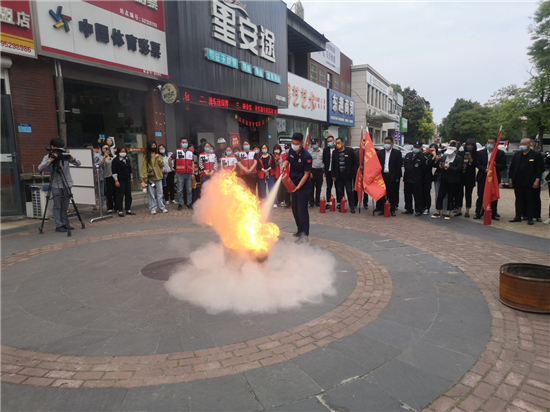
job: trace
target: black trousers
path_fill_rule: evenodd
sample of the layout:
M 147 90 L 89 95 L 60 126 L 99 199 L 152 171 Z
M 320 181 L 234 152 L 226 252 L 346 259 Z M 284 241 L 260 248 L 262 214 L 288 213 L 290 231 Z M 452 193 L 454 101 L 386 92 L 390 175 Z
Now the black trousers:
M 323 186 L 323 169 L 312 169 L 311 174 L 312 189 L 311 189 L 309 202 L 318 206 L 320 203 L 322 184 Z
M 475 212 L 476 215 L 481 216 L 484 214 L 483 205 L 483 199 L 486 180 L 484 180 L 477 182 L 477 196 Z M 498 205 L 498 200 L 496 200 L 491 203 L 491 209 L 492 217 L 496 217 Z
M 105 183 L 105 194 L 107 206 L 107 210 L 111 210 L 115 209 L 115 205 L 117 204 L 116 199 L 116 195 L 115 197 L 116 190 L 114 178 L 112 176 L 104 179 Z
M 126 211 L 131 210 L 132 199 L 131 192 L 131 185 L 130 180 L 123 181 L 119 179 L 120 187 L 116 188 L 116 202 L 117 206 L 116 208 L 119 212 L 126 210 Z M 124 200 L 124 204 L 125 208 L 123 210 L 123 198 Z
M 386 186 L 386 195 L 378 200 L 376 205 L 376 209 L 380 211 L 384 211 L 384 204 L 388 198 L 391 206 L 391 211 L 395 211 L 397 209 L 399 202 L 399 188 L 400 180 L 391 179 L 388 173 L 382 173 L 383 179 Z
M 240 176 L 243 180 L 247 186 L 255 196 L 261 195 L 261 192 L 259 186 L 259 182 L 258 175 L 255 173 L 247 175 L 240 175 Z
M 310 223 L 309 219 L 308 202 L 312 185 L 311 187 L 311 182 L 305 184 L 297 191 L 291 193 L 292 201 L 292 210 L 293 214 L 297 227 L 297 231 L 299 234 L 299 236 L 309 236 Z
M 534 214 L 534 218 L 541 218 L 541 209 L 542 205 L 541 200 L 541 187 L 539 183 L 539 187 L 537 189 L 533 189 L 534 193 L 534 200 L 535 204 L 534 209 L 535 207 Z
M 447 206 L 447 211 L 452 211 L 456 204 L 456 200 L 459 189 L 461 183 L 449 183 L 446 179 L 442 179 L 440 184 L 439 191 L 437 195 L 436 208 L 437 210 L 441 210 L 443 207 L 443 201 L 446 195 L 448 197 Z
M 455 208 L 461 207 L 463 206 L 464 190 L 464 186 L 461 182 L 457 187 L 456 189 L 456 193 Z
M 342 199 L 344 195 L 344 187 L 347 195 L 348 206 L 351 208 L 355 208 L 355 198 L 353 188 L 353 180 L 350 178 L 340 178 L 335 181 L 337 199 L 337 203 L 340 204 Z
M 515 207 L 515 217 L 520 219 L 523 215 L 529 219 L 532 219 L 536 217 L 535 215 L 537 212 L 536 196 L 535 189 L 533 189 L 532 185 L 516 184 L 514 181 Z
M 414 210 L 421 213 L 424 207 L 423 198 L 423 182 L 415 183 L 404 182 L 404 186 L 405 210 L 409 211 L 413 211 L 413 206 L 412 202 L 414 196 Z
M 363 208 L 366 209 L 368 208 L 368 203 L 369 197 L 367 193 L 363 192 Z M 358 205 L 359 203 L 358 192 L 354 190 L 354 196 L 355 204 Z M 355 189 L 355 181 L 353 185 Z
M 464 188 L 465 202 L 466 208 L 470 209 L 472 206 L 472 196 L 474 187 L 472 186 L 465 186 Z
M 329 171 L 325 173 L 326 177 L 326 197 L 327 205 L 329 201 L 330 203 L 330 199 L 332 195 L 332 190 L 334 182 L 333 183 L 332 177 L 332 173 Z
M 423 184 L 422 182 L 423 190 L 423 208 L 429 210 L 431 206 L 431 199 L 432 180 L 432 176 L 430 173 L 430 175 L 423 179 Z
M 175 172 L 169 172 L 166 176 L 166 186 L 163 187 L 163 190 L 164 200 L 167 201 L 169 200 L 172 201 L 175 199 L 175 187 L 174 182 Z

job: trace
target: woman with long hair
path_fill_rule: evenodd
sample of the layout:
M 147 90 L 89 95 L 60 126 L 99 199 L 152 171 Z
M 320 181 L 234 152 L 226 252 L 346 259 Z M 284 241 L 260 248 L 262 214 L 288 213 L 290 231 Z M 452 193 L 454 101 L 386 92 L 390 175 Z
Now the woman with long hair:
M 170 162 L 172 162 L 171 155 L 166 149 L 165 145 L 159 143 L 159 153 L 163 158 L 164 163 L 163 172 L 163 192 L 164 200 L 168 205 L 171 201 L 175 205 L 175 190 L 174 179 L 175 173 L 171 167 Z
M 133 182 L 132 168 L 130 159 L 127 156 L 127 150 L 124 146 L 117 150 L 117 157 L 112 160 L 112 176 L 114 180 L 116 199 L 116 204 L 115 209 L 118 210 L 119 217 L 124 217 L 124 209 L 127 215 L 132 215 L 136 214 L 131 211 L 132 198 L 131 193 L 131 185 Z M 123 199 L 125 208 L 123 209 Z
M 112 175 L 112 163 L 114 156 L 112 155 L 108 144 L 103 144 L 101 147 L 101 155 L 99 159 L 99 164 L 103 171 L 104 182 L 105 190 L 105 194 L 107 206 L 107 213 L 112 213 L 115 208 L 116 203 L 115 190 L 115 181 Z
M 146 152 L 143 158 L 141 170 L 142 186 L 147 187 L 149 202 L 149 209 L 151 214 L 153 215 L 157 213 L 157 206 L 163 214 L 169 212 L 165 207 L 163 200 L 163 192 L 162 185 L 164 162 L 163 158 L 159 155 L 156 142 L 151 141 L 148 142 Z
M 113 137 L 110 136 L 106 138 L 105 143 L 106 144 L 107 144 L 111 153 L 111 155 L 114 159 L 115 155 L 116 157 L 118 152 L 116 149 Z
M 258 175 L 262 198 L 265 200 L 268 196 L 268 192 L 272 191 L 274 184 L 274 169 L 275 165 L 273 156 L 269 152 L 269 146 L 265 143 L 260 146 L 261 151 L 258 157 Z M 277 207 L 277 199 L 275 199 L 273 207 Z
M 477 149 L 476 140 L 471 138 L 466 141 L 462 158 L 463 158 L 463 166 L 461 176 L 461 180 L 457 195 L 457 202 L 456 206 L 458 210 L 455 216 L 461 216 L 462 214 L 463 199 L 465 194 L 466 202 L 466 208 L 464 217 L 469 218 L 470 216 L 469 212 L 472 205 L 472 196 L 473 190 L 476 184 Z

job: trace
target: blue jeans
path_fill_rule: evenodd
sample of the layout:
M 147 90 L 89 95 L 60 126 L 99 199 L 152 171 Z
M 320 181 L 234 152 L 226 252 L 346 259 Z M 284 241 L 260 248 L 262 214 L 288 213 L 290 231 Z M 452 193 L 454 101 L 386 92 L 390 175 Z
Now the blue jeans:
M 191 206 L 192 200 L 192 174 L 186 174 L 188 173 L 183 174 L 177 173 L 177 202 L 179 205 L 183 205 L 183 191 L 185 185 L 186 197 L 186 204 Z
M 266 199 L 268 195 L 267 193 L 269 190 L 270 194 L 272 190 L 274 185 L 274 177 L 271 175 L 269 175 L 266 182 L 265 176 L 264 179 L 259 179 L 259 182 L 261 190 L 262 199 Z M 276 198 L 274 204 L 278 204 Z

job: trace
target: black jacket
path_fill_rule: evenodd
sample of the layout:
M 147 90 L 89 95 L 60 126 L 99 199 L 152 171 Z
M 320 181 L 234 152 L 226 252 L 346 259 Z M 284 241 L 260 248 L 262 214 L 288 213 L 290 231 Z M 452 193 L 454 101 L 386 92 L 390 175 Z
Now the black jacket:
M 404 173 L 403 182 L 407 183 L 418 184 L 422 183 L 423 176 L 425 172 L 423 171 L 426 167 L 426 159 L 422 153 L 415 154 L 411 152 L 406 154 L 403 160 L 404 169 Z
M 475 187 L 476 183 L 476 167 L 478 159 L 477 151 L 469 152 L 463 151 L 459 154 L 463 161 L 462 165 L 461 182 L 463 186 L 470 187 Z M 470 154 L 472 158 L 472 163 L 469 162 L 466 155 L 467 153 L 471 153 Z
M 390 179 L 395 180 L 402 178 L 402 168 L 403 160 L 402 155 L 400 150 L 393 148 L 391 150 L 389 161 L 389 171 Z M 382 149 L 376 152 L 379 159 L 382 169 L 382 173 L 384 173 L 385 159 L 385 149 Z
M 350 147 L 345 147 L 343 152 L 345 157 L 345 171 L 348 177 L 346 178 L 355 179 L 357 171 L 359 165 L 357 157 L 354 150 Z M 340 151 L 337 149 L 335 149 L 332 155 L 332 177 L 337 179 L 341 177 L 341 174 L 339 164 L 339 157 Z
M 118 156 L 113 159 L 112 164 L 112 174 L 117 176 L 116 180 L 123 181 L 128 181 L 132 179 L 132 168 L 130 159 L 127 157 L 123 160 Z
M 323 150 L 323 154 L 322 157 L 324 168 L 324 172 L 327 173 L 329 172 L 330 162 L 330 150 L 333 149 L 333 154 L 335 150 L 336 152 L 336 148 L 332 147 L 334 148 L 325 147 Z M 334 168 L 331 169 L 334 170 Z
M 486 148 L 477 152 L 476 166 L 478 170 L 476 178 L 476 182 L 485 182 L 487 174 L 486 170 L 490 159 L 489 154 Z M 506 169 L 506 156 L 504 151 L 495 148 L 494 150 L 497 150 L 494 164 L 495 166 L 498 180 L 500 183 L 500 173 Z
M 522 155 L 526 157 L 522 160 L 526 160 L 522 170 L 527 180 L 526 184 L 530 186 L 534 183 L 535 179 L 539 178 L 540 179 L 544 170 L 544 162 L 541 153 L 535 151 L 531 149 L 525 156 L 520 150 L 513 156 L 509 171 L 509 178 L 512 179 L 512 184 L 515 184 L 515 182 L 518 177 L 520 162 L 522 159 Z
M 461 183 L 461 176 L 463 165 L 463 159 L 458 153 L 455 157 L 454 161 L 450 164 L 448 169 L 441 169 L 441 180 L 445 180 L 449 183 Z M 444 155 L 439 161 L 438 164 L 445 164 L 448 155 Z

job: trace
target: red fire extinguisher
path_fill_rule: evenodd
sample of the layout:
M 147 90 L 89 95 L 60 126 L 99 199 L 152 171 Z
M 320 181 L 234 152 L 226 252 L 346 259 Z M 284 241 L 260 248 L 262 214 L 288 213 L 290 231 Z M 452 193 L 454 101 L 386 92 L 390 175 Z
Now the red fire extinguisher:
M 328 209 L 332 212 L 334 212 L 336 210 L 335 199 L 333 195 L 331 195 L 330 202 L 330 209 Z
M 323 196 L 320 202 L 320 213 L 325 213 L 326 205 L 326 201 L 324 197 Z
M 484 210 L 484 225 L 491 225 L 492 211 L 490 207 L 488 207 L 488 208 Z
M 384 205 L 384 217 L 390 217 L 390 215 L 391 205 L 389 201 L 385 201 L 387 202 Z
M 292 181 L 289 176 L 289 168 L 287 168 L 284 173 L 282 180 L 283 183 L 287 189 L 289 193 L 291 193 L 295 191 L 296 187 L 294 183 Z
M 342 213 L 346 213 L 346 199 L 344 196 L 341 201 L 341 208 L 340 212 Z

